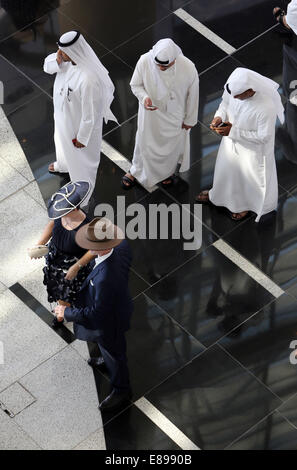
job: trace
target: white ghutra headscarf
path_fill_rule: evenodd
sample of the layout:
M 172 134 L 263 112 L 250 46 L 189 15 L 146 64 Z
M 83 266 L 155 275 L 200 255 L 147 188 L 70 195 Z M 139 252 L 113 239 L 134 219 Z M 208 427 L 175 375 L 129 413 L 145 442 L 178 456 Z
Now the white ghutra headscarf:
M 114 92 L 115 88 L 109 76 L 109 72 L 103 65 L 93 50 L 81 34 L 77 31 L 70 31 L 61 36 L 58 42 L 59 49 L 66 53 L 70 58 L 79 68 L 83 70 L 98 83 L 104 88 L 103 97 L 104 103 L 103 116 L 106 122 L 110 120 L 118 122 L 116 118 L 110 109 L 111 104 L 114 98 Z
M 285 122 L 284 121 L 284 109 L 278 89 L 280 85 L 276 82 L 254 71 L 244 68 L 238 67 L 240 68 L 236 68 L 230 76 L 225 86 L 225 90 L 233 97 L 245 92 L 249 89 L 251 89 L 256 92 L 263 94 L 269 97 L 273 103 L 275 107 L 277 115 L 281 123 Z
M 158 41 L 149 52 L 149 55 L 151 63 L 151 69 L 152 69 L 155 87 L 154 93 L 153 93 L 155 101 L 160 101 L 165 98 L 168 94 L 168 89 L 165 85 L 161 77 L 163 72 L 159 70 L 157 64 L 162 65 L 167 65 L 174 61 L 179 55 L 183 55 L 182 50 L 170 38 L 166 38 Z

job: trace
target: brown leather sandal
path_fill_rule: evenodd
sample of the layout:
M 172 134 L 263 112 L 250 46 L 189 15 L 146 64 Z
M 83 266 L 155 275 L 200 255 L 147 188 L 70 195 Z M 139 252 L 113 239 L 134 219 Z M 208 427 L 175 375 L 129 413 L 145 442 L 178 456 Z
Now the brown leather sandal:
M 245 211 L 241 213 L 232 213 L 231 215 L 231 219 L 235 221 L 241 221 L 247 217 L 249 213 L 249 211 Z
M 195 202 L 198 202 L 204 204 L 208 204 L 210 202 L 209 199 L 209 191 L 207 190 L 203 190 L 205 191 L 201 191 L 195 198 Z
M 131 178 L 125 175 L 124 175 L 121 180 L 121 182 L 123 189 L 128 190 L 135 186 L 135 178 L 131 179 Z
M 171 176 L 167 178 L 166 179 L 161 181 L 162 186 L 167 187 L 171 186 L 173 184 L 174 180 L 174 176 Z

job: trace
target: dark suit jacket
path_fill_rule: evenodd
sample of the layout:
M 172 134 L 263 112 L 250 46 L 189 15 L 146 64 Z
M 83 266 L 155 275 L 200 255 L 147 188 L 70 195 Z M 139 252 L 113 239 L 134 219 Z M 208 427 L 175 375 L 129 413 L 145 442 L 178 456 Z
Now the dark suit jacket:
M 65 318 L 67 321 L 74 322 L 74 331 L 77 338 L 82 340 L 89 341 L 100 342 L 100 338 L 113 341 L 118 333 L 121 333 L 129 329 L 133 305 L 128 286 L 129 274 L 132 258 L 130 247 L 127 241 L 123 240 L 114 250 L 111 256 L 98 265 L 90 274 L 82 286 L 77 300 L 74 307 L 67 307 L 65 310 Z

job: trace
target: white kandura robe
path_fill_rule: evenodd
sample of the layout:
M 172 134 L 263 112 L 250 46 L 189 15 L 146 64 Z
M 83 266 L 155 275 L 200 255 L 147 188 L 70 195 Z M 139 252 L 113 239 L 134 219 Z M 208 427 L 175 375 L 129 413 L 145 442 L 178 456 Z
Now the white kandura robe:
M 229 136 L 223 137 L 218 153 L 215 168 L 213 186 L 209 193 L 209 199 L 214 205 L 227 207 L 233 213 L 239 213 L 245 211 L 254 211 L 257 215 L 256 222 L 258 222 L 261 216 L 276 209 L 278 198 L 278 185 L 274 152 L 275 136 L 276 112 L 274 104 L 270 98 L 262 94 L 257 93 L 252 97 L 243 101 L 233 98 L 225 90 L 222 102 L 215 115 L 221 117 L 223 121 L 228 121 L 233 124 Z
M 64 62 L 59 66 L 56 60 L 57 54 L 53 53 L 45 59 L 44 72 L 51 74 L 57 73 L 53 90 L 55 132 L 54 136 L 56 151 L 56 156 L 59 172 L 69 172 L 71 181 L 87 181 L 91 183 L 92 190 L 84 202 L 85 206 L 88 202 L 95 186 L 97 171 L 100 161 L 100 151 L 101 147 L 103 118 L 102 113 L 102 91 L 99 85 L 90 79 L 83 70 L 69 62 Z M 86 147 L 79 149 L 74 146 L 72 140 L 75 138 Z
M 287 11 L 286 20 L 291 29 L 293 30 L 296 35 L 297 33 L 297 0 L 291 0 L 291 1 L 288 6 Z
M 181 163 L 180 171 L 188 171 L 190 164 L 190 131 L 181 128 L 183 122 L 188 125 L 193 126 L 197 123 L 199 92 L 199 82 L 197 70 L 192 62 L 182 55 L 178 56 L 174 65 L 165 71 L 160 71 L 160 75 L 163 80 L 168 92 L 164 99 L 157 101 L 153 97 L 156 85 L 151 67 L 158 67 L 151 62 L 148 52 L 139 59 L 130 83 L 132 91 L 139 101 L 138 127 L 132 164 L 130 172 L 144 187 L 150 187 L 174 174 L 178 163 Z M 143 104 L 146 97 L 150 97 L 158 110 L 152 111 L 146 110 Z

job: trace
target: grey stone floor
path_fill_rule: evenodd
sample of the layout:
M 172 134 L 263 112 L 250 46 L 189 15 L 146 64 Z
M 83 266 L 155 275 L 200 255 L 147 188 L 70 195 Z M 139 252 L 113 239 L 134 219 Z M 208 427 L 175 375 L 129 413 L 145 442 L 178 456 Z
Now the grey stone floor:
M 69 345 L 49 328 L 37 315 L 11 292 L 8 288 L 17 282 L 33 295 L 45 308 L 50 309 L 42 281 L 42 272 L 43 260 L 30 260 L 26 251 L 37 239 L 47 220 L 46 209 L 38 187 L 20 145 L 3 112 L 0 107 L 0 161 L 1 167 L 0 188 L 0 341 L 3 345 L 4 361 L 0 361 L 0 450 L 28 449 L 105 449 L 105 440 L 93 374 L 86 362 L 88 351 L 85 343 L 76 341 Z

